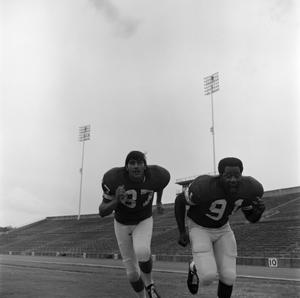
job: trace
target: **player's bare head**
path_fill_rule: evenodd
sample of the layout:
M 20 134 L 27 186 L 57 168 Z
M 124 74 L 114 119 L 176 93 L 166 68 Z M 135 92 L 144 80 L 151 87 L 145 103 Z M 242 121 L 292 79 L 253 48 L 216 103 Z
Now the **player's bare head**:
M 139 162 L 142 161 L 143 161 L 145 165 L 147 165 L 146 158 L 144 153 L 140 151 L 132 151 L 130 152 L 129 152 L 126 158 L 125 162 L 125 166 L 127 166 L 130 161 L 130 160 L 134 160 Z
M 221 176 L 225 171 L 225 168 L 228 167 L 238 167 L 240 169 L 240 173 L 244 172 L 243 171 L 243 164 L 241 160 L 237 158 L 233 157 L 228 157 L 221 159 L 218 165 L 218 171 Z
M 145 173 L 146 167 L 147 169 L 147 164 L 145 154 L 139 151 L 132 151 L 128 153 L 128 154 L 125 161 L 125 167 L 129 175 L 129 178 L 134 181 L 140 181 L 144 179 Z
M 237 158 L 232 157 L 228 157 L 223 159 L 219 162 L 218 169 L 219 173 L 221 177 L 221 181 L 226 191 L 230 193 L 234 193 L 236 192 L 242 175 L 243 169 L 243 165 L 241 160 Z

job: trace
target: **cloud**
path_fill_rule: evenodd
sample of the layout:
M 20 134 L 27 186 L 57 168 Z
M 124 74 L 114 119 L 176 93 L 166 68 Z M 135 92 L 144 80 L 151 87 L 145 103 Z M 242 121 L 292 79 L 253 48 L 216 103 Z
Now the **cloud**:
M 135 19 L 121 15 L 121 14 L 118 8 L 109 0 L 90 0 L 90 2 L 94 5 L 97 10 L 101 11 L 108 21 L 114 25 L 116 32 L 117 35 L 121 37 L 125 37 L 126 38 L 132 36 L 137 30 L 138 26 L 140 22 L 136 19 Z

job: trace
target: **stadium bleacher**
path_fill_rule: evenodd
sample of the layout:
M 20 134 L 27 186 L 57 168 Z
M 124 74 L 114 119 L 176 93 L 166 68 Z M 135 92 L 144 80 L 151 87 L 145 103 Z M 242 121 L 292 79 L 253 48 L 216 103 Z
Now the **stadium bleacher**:
M 0 234 L 0 254 L 24 254 L 65 255 L 80 256 L 84 255 L 92 257 L 111 256 L 119 253 L 113 229 L 113 216 L 101 218 L 96 214 L 82 215 L 79 221 L 76 216 L 48 217 L 41 221 Z M 248 224 L 240 211 L 231 217 L 231 225 L 235 233 L 238 245 L 238 253 L 239 257 L 260 258 L 266 258 L 270 257 L 296 259 L 300 259 L 300 222 L 299 218 L 300 204 L 300 193 L 295 194 L 283 194 L 265 197 L 265 201 L 267 209 L 261 221 L 255 224 Z M 163 255 L 190 256 L 190 247 L 183 248 L 176 243 L 178 235 L 174 213 L 174 204 L 166 204 L 164 214 L 159 216 L 154 210 L 154 225 L 152 241 L 152 253 L 158 256 Z

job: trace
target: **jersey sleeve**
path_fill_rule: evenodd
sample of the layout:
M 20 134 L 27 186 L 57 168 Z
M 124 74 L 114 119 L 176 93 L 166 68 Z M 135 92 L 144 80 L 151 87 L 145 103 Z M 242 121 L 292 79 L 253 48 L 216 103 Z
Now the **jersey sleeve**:
M 186 201 L 187 205 L 191 206 L 196 205 L 193 200 L 192 197 L 193 199 L 193 193 L 191 192 L 189 192 L 189 188 L 187 187 L 184 191 L 183 193 L 185 201 Z
M 202 175 L 195 178 L 195 179 L 190 185 L 188 188 L 188 204 L 191 205 L 197 205 L 201 204 L 205 201 L 208 196 L 209 182 L 210 177 L 207 175 Z
M 103 192 L 102 197 L 104 202 L 108 202 L 113 201 L 111 200 L 115 197 L 111 194 L 111 191 L 109 187 L 102 181 L 102 188 Z
M 103 199 L 104 202 L 110 202 L 114 197 L 116 188 L 115 177 L 116 177 L 119 170 L 118 168 L 113 168 L 104 174 L 102 181 Z

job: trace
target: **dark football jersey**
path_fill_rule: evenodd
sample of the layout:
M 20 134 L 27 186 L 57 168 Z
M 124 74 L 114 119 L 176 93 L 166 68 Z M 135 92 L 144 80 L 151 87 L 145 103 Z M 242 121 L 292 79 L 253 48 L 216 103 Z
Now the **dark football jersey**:
M 229 216 L 241 208 L 247 208 L 247 206 L 251 206 L 252 202 L 263 196 L 263 186 L 256 180 L 249 176 L 242 176 L 237 193 L 231 196 L 225 193 L 220 181 L 220 176 L 214 176 L 204 175 L 196 178 L 191 184 L 185 194 L 186 199 L 190 205 L 187 215 L 190 218 L 199 225 L 210 228 L 217 228 L 223 226 L 229 220 Z
M 168 171 L 162 167 L 155 165 L 147 166 L 145 180 L 142 182 L 134 182 L 129 179 L 128 174 L 124 167 L 114 168 L 104 174 L 102 182 L 102 188 L 104 192 L 103 197 L 103 201 L 109 201 L 109 196 L 115 195 L 115 192 L 118 186 L 124 185 L 126 193 L 126 195 L 117 206 L 115 210 L 115 219 L 119 222 L 127 225 L 136 224 L 152 215 L 152 206 L 154 193 L 162 190 L 166 187 L 170 180 L 170 175 Z

